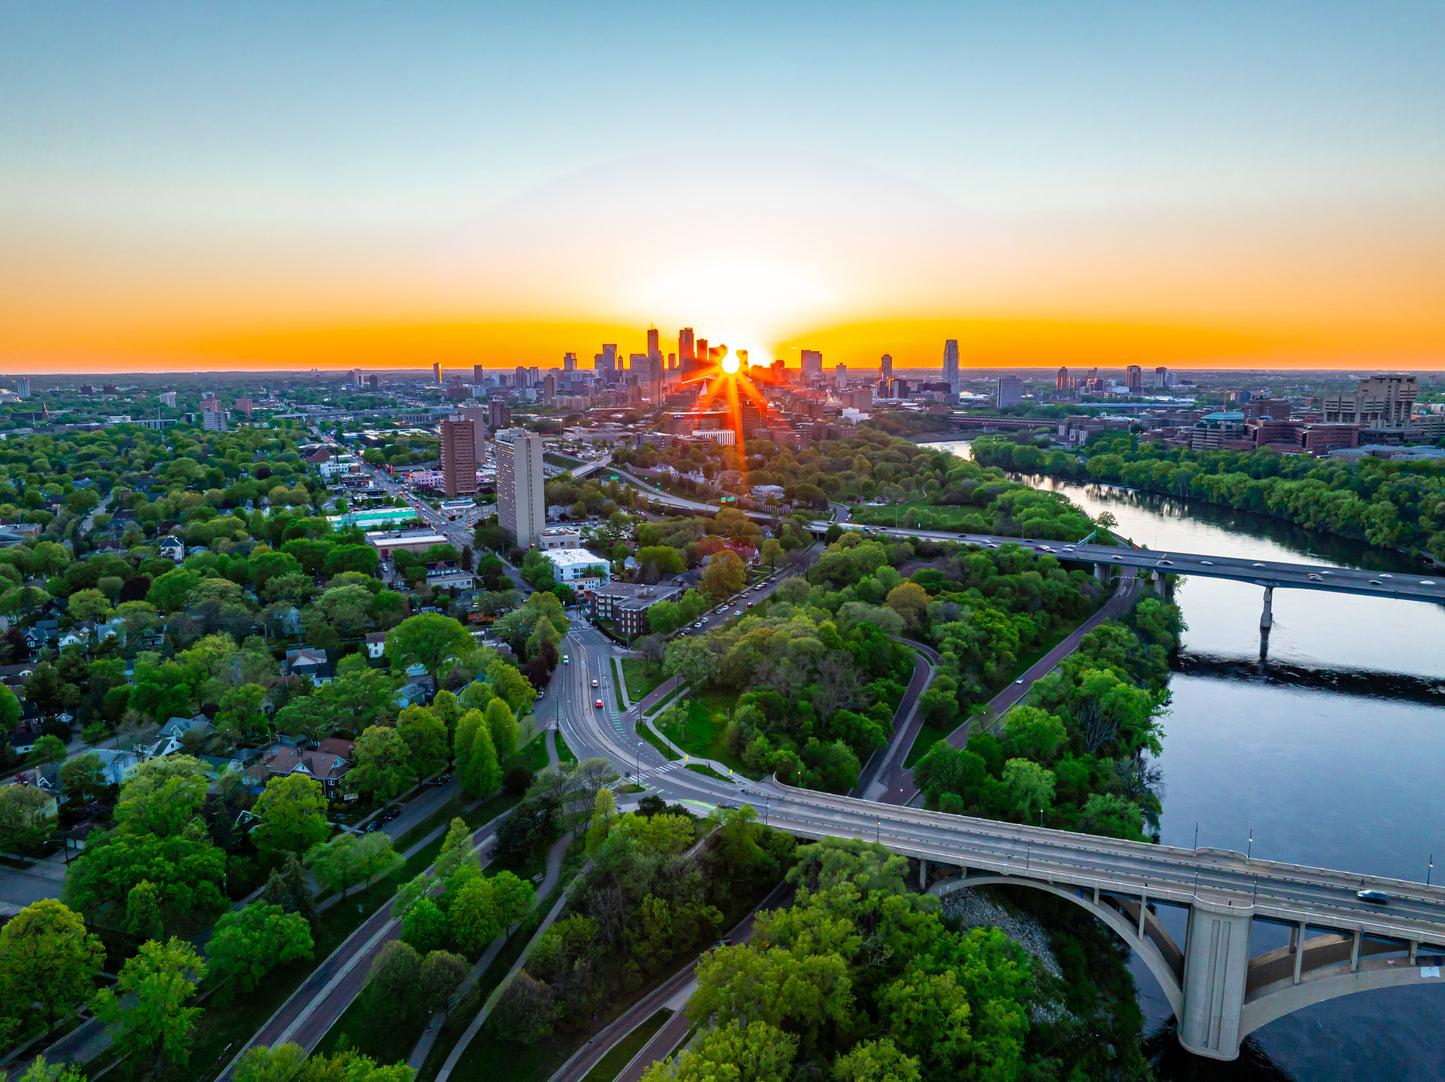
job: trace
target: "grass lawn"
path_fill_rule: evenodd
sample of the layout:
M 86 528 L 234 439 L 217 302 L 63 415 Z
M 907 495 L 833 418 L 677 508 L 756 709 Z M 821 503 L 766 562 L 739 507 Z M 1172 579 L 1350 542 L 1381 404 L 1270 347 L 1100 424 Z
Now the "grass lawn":
M 680 760 L 681 756 L 672 751 L 663 740 L 656 736 L 651 727 L 644 723 L 637 726 L 636 733 L 654 747 L 670 761 Z
M 523 748 L 519 752 L 519 761 L 529 770 L 535 773 L 543 769 L 548 765 L 549 759 L 547 752 L 545 732 L 539 734 Z
M 664 682 L 667 678 L 660 665 L 653 667 L 653 671 L 649 672 L 648 667 L 640 658 L 623 658 L 621 663 L 629 697 L 634 703 L 639 702 Z
M 613 657 L 608 659 L 612 670 L 612 686 L 617 707 L 620 712 L 626 713 L 627 709 L 623 694 L 623 677 L 619 667 L 617 658 Z
M 727 713 L 734 703 L 733 697 L 717 692 L 708 692 L 701 694 L 694 693 L 680 704 L 686 711 L 686 726 L 674 724 L 657 726 L 668 738 L 689 754 L 723 763 L 739 773 L 756 780 L 762 775 L 745 766 L 740 758 L 728 749 L 726 742 Z
M 669 1008 L 661 1008 L 615 1045 L 584 1077 L 583 1082 L 611 1082 L 673 1014 Z
M 560 730 L 554 730 L 553 735 L 554 745 L 560 762 L 575 761 L 576 757 L 571 751 L 566 742 Z
M 721 781 L 731 780 L 706 764 L 700 763 L 688 763 L 687 769 Z
M 904 761 L 905 768 L 911 767 L 928 752 L 935 743 L 947 737 L 949 731 L 942 730 L 926 723 L 920 730 Z

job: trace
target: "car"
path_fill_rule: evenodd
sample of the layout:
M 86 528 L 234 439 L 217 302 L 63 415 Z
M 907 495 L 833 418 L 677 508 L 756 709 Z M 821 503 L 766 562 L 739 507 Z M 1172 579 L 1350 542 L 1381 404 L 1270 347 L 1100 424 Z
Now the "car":
M 1021 685 L 1025 682 L 1023 678 L 1017 678 L 1014 683 L 1017 685 Z
M 1371 578 L 1373 579 L 1368 580 L 1368 584 L 1373 585 L 1379 586 L 1384 584 L 1378 579 Z
M 1255 568 L 1263 568 L 1265 565 L 1261 562 L 1254 562 L 1251 566 Z
M 1422 579 L 1418 584 L 1425 586 L 1435 586 L 1436 582 L 1432 580 Z
M 1158 562 L 1162 565 L 1172 566 L 1172 561 L 1168 559 L 1163 559 Z
M 1200 564 L 1207 566 L 1213 566 L 1213 561 L 1207 560 L 1202 560 Z
M 594 678 L 591 682 L 591 686 L 594 688 L 600 687 L 598 679 Z
M 701 629 L 702 625 L 702 621 L 697 621 L 692 625 L 693 629 L 698 630 L 696 629 Z
M 595 700 L 594 707 L 599 709 L 603 707 L 603 702 L 600 698 Z
M 373 819 L 364 827 L 364 832 L 375 832 L 381 827 L 381 819 Z
M 752 601 L 748 601 L 745 606 L 748 610 L 752 608 L 754 603 Z
M 1122 562 L 1122 557 L 1119 555 L 1112 556 L 1113 561 L 1118 562 Z
M 1393 577 L 1390 573 L 1380 573 L 1379 577 L 1383 579 L 1389 579 Z
M 564 664 L 570 664 L 570 656 L 564 654 L 562 659 Z
M 1384 905 L 1388 903 L 1388 896 L 1386 892 L 1375 889 L 1362 889 L 1357 892 L 1357 898 L 1363 901 L 1378 905 Z
M 386 809 L 380 817 L 382 822 L 389 822 L 397 818 L 401 813 L 402 809 L 395 806 L 391 806 Z
M 730 615 L 735 617 L 741 614 L 741 610 L 736 608 L 731 611 Z
M 1307 577 L 1309 581 L 1314 581 L 1316 582 L 1323 581 L 1320 576 L 1316 574 L 1310 573 Z

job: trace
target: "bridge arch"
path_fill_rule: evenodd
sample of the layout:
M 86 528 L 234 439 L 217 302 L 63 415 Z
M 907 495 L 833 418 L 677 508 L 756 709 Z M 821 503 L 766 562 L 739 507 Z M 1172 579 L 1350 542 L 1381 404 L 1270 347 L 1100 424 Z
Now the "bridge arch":
M 1137 926 L 1112 906 L 1097 904 L 1088 896 L 1081 896 L 1078 888 L 1055 884 L 1030 878 L 994 875 L 980 875 L 972 877 L 956 877 L 938 882 L 929 888 L 928 893 L 941 898 L 958 890 L 987 886 L 1017 886 L 1043 891 L 1072 902 L 1082 908 L 1115 932 L 1146 965 L 1164 993 L 1176 1018 L 1183 1018 L 1184 994 L 1182 977 L 1163 955 L 1153 940 L 1139 934 Z
M 1269 1023 L 1303 1008 L 1360 992 L 1425 983 L 1445 986 L 1445 976 L 1425 978 L 1420 965 L 1401 959 L 1376 958 L 1361 961 L 1353 972 L 1348 962 L 1331 965 L 1306 973 L 1298 985 L 1289 979 L 1280 980 L 1254 990 L 1247 996 L 1242 1008 L 1239 1034 L 1240 1039 Z

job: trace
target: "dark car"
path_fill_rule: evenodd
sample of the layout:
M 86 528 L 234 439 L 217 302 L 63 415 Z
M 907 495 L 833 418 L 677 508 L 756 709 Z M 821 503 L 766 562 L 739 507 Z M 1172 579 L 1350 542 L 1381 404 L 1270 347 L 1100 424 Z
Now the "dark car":
M 389 822 L 397 818 L 401 814 L 402 809 L 395 806 L 387 808 L 380 817 L 382 822 Z
M 377 831 L 383 822 L 379 819 L 373 819 L 367 823 L 364 829 L 364 832 L 372 832 Z
M 1364 889 L 1357 892 L 1357 898 L 1363 901 L 1378 905 L 1384 905 L 1388 903 L 1388 896 L 1386 892 L 1375 889 Z

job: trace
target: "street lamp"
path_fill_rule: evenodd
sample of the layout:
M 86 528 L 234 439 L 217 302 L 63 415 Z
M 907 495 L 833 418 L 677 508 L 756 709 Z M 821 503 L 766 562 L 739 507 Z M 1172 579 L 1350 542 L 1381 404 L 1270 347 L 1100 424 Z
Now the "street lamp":
M 1429 886 L 1433 869 L 1433 853 L 1430 853 L 1429 862 L 1427 868 L 1427 874 L 1426 885 Z
M 875 825 L 875 844 L 879 843 L 881 836 L 881 819 L 877 819 Z
M 1250 828 L 1249 833 L 1247 855 L 1247 859 L 1252 859 L 1252 828 Z

